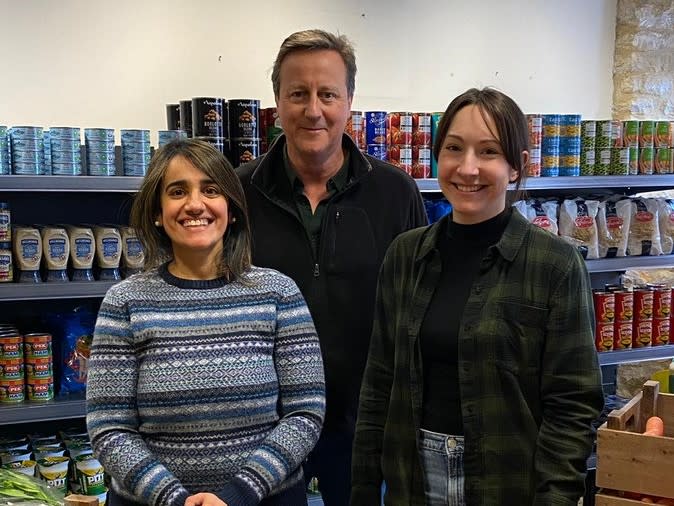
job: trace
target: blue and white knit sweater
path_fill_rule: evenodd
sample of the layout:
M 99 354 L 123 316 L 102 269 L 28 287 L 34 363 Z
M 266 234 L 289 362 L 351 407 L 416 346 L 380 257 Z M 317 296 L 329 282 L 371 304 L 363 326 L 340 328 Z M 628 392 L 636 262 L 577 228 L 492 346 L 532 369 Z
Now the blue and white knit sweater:
M 323 421 L 325 406 L 323 366 L 315 328 L 303 298 L 294 282 L 277 271 L 253 267 L 248 275 L 250 287 L 238 282 L 210 281 L 190 281 L 174 278 L 165 266 L 133 276 L 112 287 L 105 296 L 98 315 L 89 365 L 87 393 L 87 424 L 95 454 L 113 480 L 114 491 L 129 499 L 152 506 L 182 506 L 189 494 L 206 491 L 215 493 L 230 506 L 256 505 L 265 497 L 278 493 L 302 479 L 301 463 L 317 442 Z

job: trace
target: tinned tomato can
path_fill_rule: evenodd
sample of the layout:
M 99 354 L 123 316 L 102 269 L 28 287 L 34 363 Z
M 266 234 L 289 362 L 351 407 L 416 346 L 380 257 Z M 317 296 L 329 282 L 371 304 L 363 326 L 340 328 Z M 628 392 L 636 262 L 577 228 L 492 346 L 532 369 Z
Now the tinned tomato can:
M 653 326 L 653 301 L 654 297 L 653 292 L 650 288 L 639 288 L 634 291 L 634 309 L 633 332 L 633 338 L 632 345 L 634 348 L 651 346 L 652 342 Z
M 389 145 L 387 148 L 387 156 L 390 163 L 397 166 L 409 174 L 412 174 L 412 146 L 408 144 L 406 145 Z
M 665 285 L 653 285 L 649 286 L 653 289 L 653 318 L 669 318 L 671 314 L 672 290 L 671 288 Z
M 595 345 L 598 352 L 610 351 L 613 350 L 614 334 L 614 323 L 605 323 L 597 322 L 595 326 Z
M 392 112 L 387 115 L 387 144 L 392 145 L 412 145 L 412 136 L 413 116 L 411 112 Z
M 432 119 L 430 113 L 417 112 L 412 114 L 412 144 L 416 146 L 430 146 L 432 137 L 431 128 Z
M 365 134 L 364 117 L 362 111 L 351 111 L 345 127 L 345 132 L 349 135 L 360 150 L 364 150 L 366 146 L 365 141 Z
M 430 146 L 424 146 L 412 145 L 412 177 L 416 179 L 429 178 L 431 174 L 431 150 Z

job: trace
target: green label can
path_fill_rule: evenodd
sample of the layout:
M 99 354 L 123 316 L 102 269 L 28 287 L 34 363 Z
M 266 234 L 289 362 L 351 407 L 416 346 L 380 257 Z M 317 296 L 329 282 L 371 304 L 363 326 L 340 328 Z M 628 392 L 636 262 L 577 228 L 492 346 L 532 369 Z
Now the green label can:
M 589 176 L 594 175 L 595 167 L 595 149 L 582 149 L 580 156 L 580 174 L 584 176 Z
M 630 147 L 615 147 L 611 149 L 610 175 L 629 175 L 629 161 Z
M 652 120 L 643 120 L 639 122 L 639 147 L 654 147 L 654 136 L 655 122 Z
M 637 147 L 629 147 L 629 175 L 637 175 L 639 172 L 639 151 Z
M 640 147 L 639 150 L 639 169 L 638 173 L 648 175 L 653 174 L 654 164 L 654 147 Z
M 655 135 L 654 144 L 656 148 L 666 148 L 671 146 L 672 142 L 672 124 L 668 121 L 657 121 L 655 125 Z
M 639 135 L 639 122 L 636 120 L 628 120 L 623 122 L 623 144 L 628 147 L 638 147 Z
M 661 148 L 656 148 L 655 152 L 654 169 L 655 174 L 671 174 L 673 170 L 672 167 L 672 149 L 667 147 L 663 147 Z

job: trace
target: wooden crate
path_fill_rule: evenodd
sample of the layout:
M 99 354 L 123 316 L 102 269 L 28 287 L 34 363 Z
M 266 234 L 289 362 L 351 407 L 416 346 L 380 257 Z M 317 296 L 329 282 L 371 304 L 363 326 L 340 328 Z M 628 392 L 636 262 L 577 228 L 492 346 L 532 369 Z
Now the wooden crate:
M 662 497 L 674 498 L 674 481 L 671 470 L 674 459 L 674 394 L 659 394 L 659 381 L 647 381 L 640 393 L 621 409 L 612 411 L 607 420 L 597 431 L 597 456 L 596 485 L 600 488 L 634 492 Z M 645 423 L 650 416 L 658 416 L 664 420 L 665 436 L 657 437 L 642 434 L 645 429 Z M 598 506 L 641 504 L 637 501 L 604 495 L 600 493 L 596 497 Z

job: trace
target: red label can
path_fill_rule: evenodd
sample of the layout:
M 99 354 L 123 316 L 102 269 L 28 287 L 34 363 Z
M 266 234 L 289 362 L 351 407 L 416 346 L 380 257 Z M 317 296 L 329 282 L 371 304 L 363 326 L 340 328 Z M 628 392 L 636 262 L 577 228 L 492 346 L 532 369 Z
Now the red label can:
M 615 319 L 615 298 L 614 293 L 606 292 L 602 290 L 594 290 L 593 295 L 596 324 L 603 323 L 613 323 Z
M 24 364 L 23 359 L 11 359 L 7 360 L 0 360 L 0 381 L 4 381 L 23 380 L 24 376 Z
M 599 352 L 609 351 L 613 350 L 614 332 L 614 325 L 611 323 L 597 323 L 595 329 L 595 340 L 596 350 Z
M 365 142 L 365 138 L 364 117 L 362 111 L 351 111 L 351 112 L 346 124 L 345 131 L 353 140 L 356 145 L 359 149 L 364 150 L 366 146 Z
M 409 145 L 392 145 L 388 146 L 387 151 L 388 161 L 392 164 L 397 166 L 409 174 L 412 172 L 412 146 L 408 144 Z
M 632 347 L 633 337 L 633 321 L 628 321 L 626 322 L 616 322 L 614 325 L 614 340 L 613 349 L 616 350 L 624 349 L 628 349 Z
M 416 179 L 429 178 L 431 171 L 431 150 L 430 146 L 422 146 L 412 145 L 412 169 L 411 173 L 412 177 Z
M 430 146 L 431 142 L 431 127 L 432 119 L 430 113 L 413 113 L 412 118 L 412 144 L 418 146 Z
M 0 381 L 0 402 L 7 403 L 22 402 L 24 399 L 24 382 L 22 378 L 21 380 Z
M 634 291 L 633 293 L 634 301 L 634 320 L 643 320 L 652 318 L 653 314 L 653 290 L 641 288 Z
M 23 359 L 24 354 L 23 341 L 23 337 L 20 335 L 11 335 L 7 336 L 0 336 L 0 360 Z
M 44 358 L 40 359 L 31 359 L 27 360 L 25 365 L 26 375 L 27 379 L 53 379 L 53 368 L 52 359 L 48 358 Z
M 46 333 L 32 333 L 24 335 L 24 350 L 26 359 L 37 358 L 52 358 L 51 335 Z
M 633 339 L 632 344 L 633 348 L 647 347 L 651 346 L 652 342 L 652 318 L 647 320 L 635 320 L 633 326 Z
M 634 314 L 634 297 L 632 292 L 627 290 L 614 291 L 615 301 L 615 318 L 616 322 L 632 322 Z
M 653 318 L 669 318 L 671 314 L 672 288 L 662 285 L 656 285 L 652 287 L 653 289 Z
M 53 379 L 27 379 L 26 382 L 27 399 L 30 401 L 48 401 L 54 399 L 54 392 Z
M 668 344 L 670 339 L 670 318 L 653 318 L 652 335 L 652 345 L 655 346 Z
M 390 112 L 387 116 L 387 144 L 398 145 L 412 145 L 412 113 L 408 112 Z

